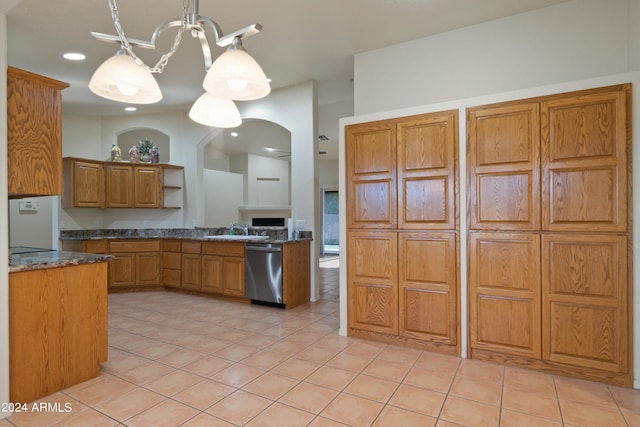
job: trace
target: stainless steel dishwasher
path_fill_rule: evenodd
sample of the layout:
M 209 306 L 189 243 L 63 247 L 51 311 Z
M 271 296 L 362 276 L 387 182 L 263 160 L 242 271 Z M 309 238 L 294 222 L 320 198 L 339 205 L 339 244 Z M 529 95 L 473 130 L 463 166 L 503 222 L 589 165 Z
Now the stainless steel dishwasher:
M 269 243 L 247 243 L 245 246 L 245 296 L 250 299 L 252 303 L 275 306 L 284 308 L 283 300 L 282 277 L 282 245 Z

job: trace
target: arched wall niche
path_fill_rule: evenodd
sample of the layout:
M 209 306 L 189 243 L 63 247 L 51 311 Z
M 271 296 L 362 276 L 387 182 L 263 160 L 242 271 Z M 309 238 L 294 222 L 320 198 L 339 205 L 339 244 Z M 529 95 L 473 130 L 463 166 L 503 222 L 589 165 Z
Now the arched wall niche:
M 150 128 L 135 128 L 133 129 L 125 130 L 117 135 L 117 142 L 121 149 L 123 160 L 128 160 L 129 157 L 128 152 L 132 145 L 137 145 L 140 140 L 147 138 L 158 148 L 159 156 L 159 161 L 162 163 L 170 163 L 170 136 L 158 130 Z

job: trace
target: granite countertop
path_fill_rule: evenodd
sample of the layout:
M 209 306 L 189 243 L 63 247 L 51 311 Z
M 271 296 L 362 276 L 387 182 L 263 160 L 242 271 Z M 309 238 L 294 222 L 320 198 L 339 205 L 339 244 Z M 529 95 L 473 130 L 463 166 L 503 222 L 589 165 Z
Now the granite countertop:
M 61 267 L 101 262 L 107 261 L 114 258 L 113 256 L 62 251 L 32 248 L 27 252 L 20 246 L 15 248 L 10 248 L 11 253 L 10 258 L 9 273 L 33 270 Z
M 233 240 L 212 239 L 206 236 L 221 236 L 228 235 L 228 227 L 223 228 L 205 228 L 183 229 L 107 229 L 85 230 L 61 230 L 59 240 L 89 240 L 112 239 L 181 239 L 196 240 L 216 242 L 245 242 L 274 243 L 283 244 L 304 241 L 313 241 L 311 231 L 301 231 L 299 239 L 288 239 L 288 233 L 286 228 L 282 227 L 249 227 L 249 234 L 244 239 L 241 234 L 235 234 Z M 261 236 L 259 240 L 254 237 Z

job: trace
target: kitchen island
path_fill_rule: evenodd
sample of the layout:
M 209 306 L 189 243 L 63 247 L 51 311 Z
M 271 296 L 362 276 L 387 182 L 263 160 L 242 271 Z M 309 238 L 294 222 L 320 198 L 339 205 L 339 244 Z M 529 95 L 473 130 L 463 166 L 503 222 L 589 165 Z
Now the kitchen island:
M 11 248 L 9 272 L 9 334 L 10 356 L 10 400 L 15 403 L 29 402 L 97 376 L 100 371 L 100 363 L 107 360 L 107 262 L 112 256 L 25 248 Z

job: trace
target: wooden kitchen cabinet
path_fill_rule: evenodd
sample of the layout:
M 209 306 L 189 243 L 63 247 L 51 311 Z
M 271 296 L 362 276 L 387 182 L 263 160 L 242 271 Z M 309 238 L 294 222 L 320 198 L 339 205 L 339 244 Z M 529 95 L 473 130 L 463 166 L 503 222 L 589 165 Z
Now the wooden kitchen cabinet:
M 105 206 L 105 183 L 104 185 L 105 174 L 103 162 L 82 160 L 71 158 L 63 158 L 63 181 L 62 208 L 71 208 L 88 207 L 101 208 Z
M 130 166 L 122 164 L 113 163 L 106 165 L 106 202 L 105 207 L 110 208 L 129 208 L 133 207 L 133 170 Z
M 202 289 L 202 270 L 201 247 L 201 243 L 196 241 L 184 241 L 181 246 L 181 284 L 182 288 L 196 290 Z
M 181 242 L 178 240 L 162 240 L 162 266 L 163 270 L 162 275 L 162 282 L 163 286 L 178 288 L 181 286 Z
M 241 242 L 204 242 L 202 245 L 202 290 L 208 292 L 235 297 L 244 297 L 244 280 L 245 264 L 244 251 L 245 244 Z
M 457 355 L 459 342 L 458 273 L 458 253 L 457 234 L 459 226 L 457 200 L 458 187 L 457 180 L 458 157 L 457 152 L 457 111 L 445 111 L 352 125 L 346 127 L 347 225 L 348 229 L 347 264 L 348 325 L 350 335 L 430 349 Z
M 117 291 L 146 290 L 159 288 L 161 283 L 160 274 L 161 259 L 160 252 L 160 241 L 156 239 L 146 239 L 142 240 L 131 240 L 109 241 L 109 253 L 116 258 L 110 261 L 109 280 L 109 291 Z
M 158 167 L 134 166 L 133 169 L 133 208 L 158 208 L 162 207 L 162 169 Z
M 620 85 L 472 108 L 468 112 L 469 232 L 469 307 L 470 357 L 497 361 L 626 386 L 631 384 L 630 353 L 631 343 L 630 304 L 631 226 L 629 216 L 631 161 L 630 85 Z
M 310 301 L 311 269 L 311 264 L 310 241 L 295 241 L 283 245 L 283 301 L 286 309 L 290 309 L 306 303 Z
M 65 83 L 12 67 L 7 67 L 7 145 L 8 191 L 9 198 L 56 195 L 62 195 L 62 102 L 61 91 L 69 86 Z

